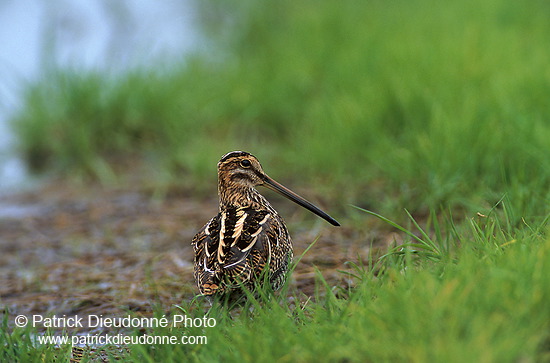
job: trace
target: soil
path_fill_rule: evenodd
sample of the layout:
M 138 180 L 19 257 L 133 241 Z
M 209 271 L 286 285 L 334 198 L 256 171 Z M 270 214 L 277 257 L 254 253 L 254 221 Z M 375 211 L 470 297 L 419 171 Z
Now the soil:
M 126 316 L 129 312 L 149 316 L 159 308 L 168 313 L 178 304 L 191 300 L 198 292 L 193 279 L 192 250 L 190 242 L 195 233 L 217 212 L 217 196 L 202 198 L 193 197 L 191 192 L 175 191 L 156 199 L 150 190 L 135 188 L 108 188 L 96 185 L 78 186 L 57 182 L 30 192 L 0 197 L 0 309 L 12 317 L 21 314 L 28 315 L 85 316 L 91 314 L 113 317 Z M 346 261 L 361 261 L 367 265 L 373 244 L 383 246 L 396 237 L 392 235 L 381 235 L 345 225 L 336 228 L 283 199 L 272 203 L 286 219 L 294 242 L 295 256 L 300 256 L 310 243 L 319 238 L 314 246 L 303 258 L 292 275 L 290 292 L 308 299 L 316 294 L 316 270 L 320 271 L 330 286 L 348 287 L 354 283 L 343 271 L 351 271 Z

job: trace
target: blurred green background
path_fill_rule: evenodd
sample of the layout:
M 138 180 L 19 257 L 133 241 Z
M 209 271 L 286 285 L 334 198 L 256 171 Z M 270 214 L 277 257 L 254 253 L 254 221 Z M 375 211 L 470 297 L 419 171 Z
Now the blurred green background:
M 40 80 L 27 86 L 24 96 L 24 106 L 11 122 L 20 140 L 20 149 L 32 170 L 82 178 L 93 177 L 105 182 L 119 179 L 122 173 L 138 173 L 158 187 L 189 185 L 198 193 L 212 192 L 215 187 L 215 165 L 220 156 L 231 150 L 246 150 L 256 155 L 273 178 L 290 185 L 307 185 L 344 210 L 351 203 L 387 213 L 402 213 L 403 207 L 418 213 L 440 207 L 469 212 L 491 208 L 503 197 L 513 206 L 518 218 L 536 218 L 546 213 L 550 204 L 550 101 L 550 2 L 533 0 L 522 1 L 498 0 L 444 2 L 431 0 L 339 1 L 284 0 L 275 2 L 211 1 L 198 2 L 201 29 L 208 44 L 176 64 L 130 70 L 117 75 L 106 72 L 73 70 L 63 67 L 49 67 Z

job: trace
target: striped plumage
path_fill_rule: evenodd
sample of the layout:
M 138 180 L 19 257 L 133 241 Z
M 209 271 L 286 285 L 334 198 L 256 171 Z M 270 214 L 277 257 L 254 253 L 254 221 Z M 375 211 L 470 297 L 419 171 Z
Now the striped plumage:
M 192 243 L 195 255 L 194 266 L 194 275 L 201 294 L 209 296 L 220 296 L 230 293 L 240 295 L 242 286 L 252 290 L 255 283 L 267 280 L 275 290 L 281 287 L 285 280 L 287 270 L 292 257 L 292 243 L 283 219 L 260 193 L 254 187 L 262 185 L 274 190 L 322 217 L 334 225 L 340 225 L 335 220 L 307 201 L 267 176 L 263 171 L 259 161 L 251 154 L 239 150 L 224 155 L 218 164 L 219 213 L 208 222 L 193 238 Z M 261 275 L 265 271 L 267 276 Z

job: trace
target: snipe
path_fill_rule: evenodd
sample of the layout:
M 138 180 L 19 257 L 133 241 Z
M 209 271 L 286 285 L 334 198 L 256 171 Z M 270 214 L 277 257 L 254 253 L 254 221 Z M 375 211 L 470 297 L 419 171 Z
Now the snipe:
M 192 243 L 195 255 L 194 264 L 194 275 L 201 294 L 208 296 L 241 295 L 242 288 L 253 289 L 255 284 L 268 280 L 274 290 L 279 289 L 285 281 L 287 271 L 293 254 L 291 239 L 283 219 L 264 197 L 254 187 L 264 186 L 277 192 L 328 221 L 335 226 L 340 226 L 337 221 L 303 198 L 272 179 L 265 173 L 256 157 L 244 151 L 233 151 L 223 156 L 218 164 L 219 213 L 208 222 L 193 238 Z

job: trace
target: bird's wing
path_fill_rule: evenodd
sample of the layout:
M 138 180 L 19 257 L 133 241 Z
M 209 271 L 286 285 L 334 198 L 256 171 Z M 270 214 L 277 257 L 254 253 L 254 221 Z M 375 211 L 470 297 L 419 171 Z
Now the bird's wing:
M 245 269 L 254 268 L 246 263 L 247 257 L 254 251 L 264 244 L 257 241 L 263 241 L 271 216 L 269 212 L 265 210 L 257 210 L 250 208 L 237 208 L 235 209 L 230 209 L 222 213 L 220 224 L 220 231 L 217 258 L 220 267 L 231 274 L 240 274 Z
M 191 243 L 194 251 L 194 276 L 201 293 L 208 295 L 215 293 L 219 287 L 219 278 L 217 272 L 218 268 L 216 256 L 219 234 L 219 230 L 221 214 L 218 214 L 207 223 L 194 237 Z
M 271 252 L 271 241 L 276 241 L 278 235 L 272 214 L 266 210 L 257 210 L 250 208 L 231 208 L 221 212 L 204 226 L 202 230 L 192 239 L 195 252 L 195 275 L 200 287 L 201 281 L 212 280 L 218 281 L 226 276 L 238 279 L 242 282 L 249 280 L 252 273 L 261 271 L 270 258 Z

